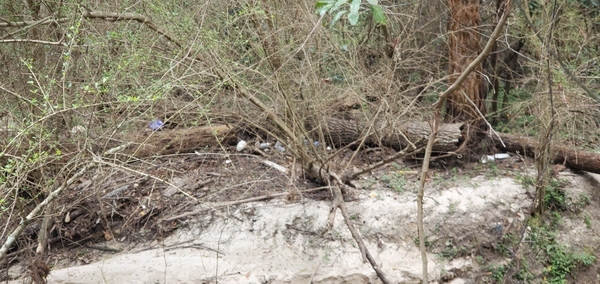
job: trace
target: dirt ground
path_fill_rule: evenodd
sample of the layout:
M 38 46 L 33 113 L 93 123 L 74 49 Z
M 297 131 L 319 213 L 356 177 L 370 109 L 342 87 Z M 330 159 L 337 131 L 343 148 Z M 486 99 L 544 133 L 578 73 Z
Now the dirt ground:
M 208 149 L 190 154 L 166 156 L 129 164 L 127 169 L 101 168 L 71 188 L 54 209 L 56 216 L 48 257 L 44 260 L 51 269 L 47 283 L 380 283 L 369 263 L 365 262 L 339 211 L 335 213 L 333 227 L 329 228 L 331 192 L 303 178 L 301 170 L 294 168 L 290 157 L 274 148 L 263 149 L 263 156 L 247 150 L 238 153 L 232 147 L 225 152 Z M 437 163 L 428 178 L 425 200 L 425 216 L 428 252 L 428 270 L 432 283 L 498 283 L 492 268 L 520 259 L 532 259 L 528 264 L 532 277 L 527 283 L 542 283 L 548 265 L 530 245 L 527 237 L 531 232 L 530 217 L 534 190 L 524 181 L 535 176 L 535 171 L 517 156 L 487 164 L 475 163 L 452 167 Z M 398 160 L 393 164 L 362 177 L 346 198 L 352 223 L 358 230 L 383 271 L 396 283 L 420 283 L 421 260 L 417 242 L 416 197 L 419 165 Z M 574 205 L 581 196 L 589 196 L 587 204 L 563 210 L 558 239 L 574 250 L 593 250 L 598 255 L 600 244 L 600 198 L 599 187 L 593 175 L 562 170 L 554 172 Z M 34 239 L 21 241 L 3 278 L 5 283 L 24 283 L 29 265 L 28 259 L 17 252 L 33 248 Z M 580 268 L 568 279 L 568 283 L 600 283 L 600 268 L 596 261 L 592 266 Z M 390 154 L 388 150 L 359 151 L 354 167 L 359 168 Z M 508 246 L 505 241 L 507 234 L 521 239 L 516 245 Z M 511 279 L 508 271 L 503 283 L 526 283 Z M 271 165 L 269 161 L 285 167 L 286 174 Z M 352 156 L 350 150 L 342 159 Z

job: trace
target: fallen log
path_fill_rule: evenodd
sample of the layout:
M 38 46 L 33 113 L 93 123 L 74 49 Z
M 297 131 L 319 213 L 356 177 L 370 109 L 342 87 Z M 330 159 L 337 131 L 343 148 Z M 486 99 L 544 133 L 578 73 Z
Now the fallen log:
M 328 143 L 338 146 L 348 145 L 365 138 L 365 145 L 383 146 L 392 148 L 396 150 L 400 150 L 408 146 L 414 146 L 415 149 L 425 146 L 431 132 L 431 125 L 425 122 L 415 121 L 401 123 L 384 121 L 379 121 L 373 124 L 369 132 L 370 123 L 365 122 L 361 122 L 357 120 L 346 119 L 331 117 L 323 117 L 316 122 L 311 120 L 307 124 L 315 139 L 319 138 L 318 131 L 320 129 Z M 454 123 L 441 125 L 433 147 L 433 152 L 452 152 L 458 150 L 464 140 L 462 129 L 464 124 L 462 123 Z
M 366 134 L 369 125 L 355 120 L 336 118 L 321 118 L 320 125 L 325 137 L 330 139 L 334 145 L 347 145 L 361 139 L 366 135 L 365 143 L 391 147 L 398 150 L 407 146 L 409 142 L 418 144 L 417 148 L 426 144 L 431 128 L 426 122 L 410 122 L 389 126 L 383 122 L 375 123 L 371 134 Z M 591 172 L 600 174 L 600 153 L 589 152 L 578 150 L 564 146 L 553 146 L 550 152 L 552 156 L 550 160 L 555 164 L 563 164 L 571 169 Z M 512 134 L 501 133 L 489 137 L 498 149 L 531 157 L 535 157 L 535 150 L 538 142 L 533 139 Z M 453 152 L 459 149 L 465 139 L 462 123 L 456 124 L 442 124 L 439 131 L 433 148 L 435 152 Z M 318 126 L 312 122 L 308 124 L 315 130 Z
M 586 171 L 600 174 L 600 153 L 589 152 L 573 149 L 572 147 L 560 146 L 552 146 L 550 150 L 551 160 L 552 164 L 562 164 L 572 169 Z M 535 150 L 538 144 L 534 139 L 527 137 L 522 137 L 512 134 L 499 133 L 499 137 L 494 135 L 492 138 L 497 148 L 503 150 L 510 152 L 519 153 L 526 156 L 535 157 Z
M 161 155 L 181 153 L 189 153 L 206 146 L 230 145 L 235 142 L 236 128 L 227 125 L 215 124 L 216 125 L 158 131 L 143 131 L 123 134 L 112 138 L 110 143 L 100 143 L 112 147 L 130 142 L 133 144 L 121 152 L 137 158 Z M 314 132 L 321 129 L 328 142 L 338 146 L 344 146 L 365 139 L 366 144 L 389 147 L 399 150 L 411 144 L 418 148 L 424 146 L 432 128 L 428 123 L 417 121 L 392 124 L 384 122 L 376 122 L 369 132 L 369 124 L 354 120 L 328 117 L 319 120 L 320 124 L 309 123 L 314 138 L 318 137 Z M 591 172 L 600 174 L 600 153 L 588 152 L 562 146 L 553 146 L 550 153 L 554 156 L 550 160 L 556 164 L 563 164 L 571 169 Z M 534 139 L 511 134 L 500 133 L 498 136 L 494 135 L 490 137 L 497 149 L 517 153 L 534 158 L 537 143 Z M 444 153 L 457 151 L 465 140 L 462 123 L 441 124 L 434 147 L 434 151 Z M 77 149 L 74 144 L 70 146 L 66 143 L 61 143 L 62 157 L 57 157 L 57 161 L 72 158 Z M 22 144 L 21 147 L 10 149 L 3 147 L 5 153 L 16 155 L 28 144 Z M 0 161 L 6 158 L 2 157 Z
M 206 146 L 212 146 L 229 145 L 235 142 L 235 133 L 234 128 L 227 125 L 217 124 L 189 128 L 155 131 L 145 131 L 130 133 L 116 139 L 122 143 L 132 142 L 132 145 L 124 150 L 123 153 L 139 158 L 157 155 L 163 155 L 181 153 L 189 153 Z
M 204 126 L 156 131 L 143 131 L 124 133 L 120 133 L 111 137 L 102 137 L 95 141 L 92 147 L 93 152 L 100 153 L 105 149 L 117 147 L 121 145 L 130 144 L 127 148 L 123 149 L 120 153 L 138 158 L 143 158 L 151 156 L 163 155 L 181 153 L 189 153 L 201 148 L 208 146 L 212 146 L 230 145 L 235 142 L 235 128 L 227 125 L 218 124 Z M 48 162 L 57 165 L 63 165 L 69 162 L 69 160 L 76 158 L 78 153 L 82 151 L 77 143 L 66 141 L 61 141 L 58 145 L 51 146 L 46 144 L 41 147 L 46 153 L 55 153 L 60 152 L 60 154 L 50 156 Z M 0 163 L 7 163 L 7 158 L 6 154 L 19 157 L 31 147 L 29 143 L 14 143 L 6 145 L 0 145 Z

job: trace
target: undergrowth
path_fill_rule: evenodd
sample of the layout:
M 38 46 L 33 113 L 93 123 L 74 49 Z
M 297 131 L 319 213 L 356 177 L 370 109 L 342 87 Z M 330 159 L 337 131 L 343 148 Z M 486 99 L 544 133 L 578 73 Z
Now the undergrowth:
M 567 283 L 572 280 L 576 281 L 576 272 L 596 263 L 597 258 L 596 253 L 592 247 L 573 247 L 568 245 L 562 240 L 563 220 L 563 215 L 572 212 L 579 212 L 589 205 L 589 197 L 582 195 L 575 201 L 570 199 L 564 189 L 565 181 L 552 180 L 546 189 L 545 207 L 548 211 L 546 215 L 532 217 L 527 221 L 528 228 L 522 243 L 520 240 L 521 232 L 505 234 L 497 245 L 497 253 L 511 260 L 507 263 L 500 265 L 489 265 L 488 270 L 494 283 L 502 283 L 508 278 L 527 283 L 531 283 L 536 279 L 543 276 L 543 283 Z M 541 275 L 536 275 L 533 271 L 536 266 L 542 266 Z M 515 250 L 519 250 L 520 257 L 516 257 Z M 573 218 L 578 216 L 569 216 Z

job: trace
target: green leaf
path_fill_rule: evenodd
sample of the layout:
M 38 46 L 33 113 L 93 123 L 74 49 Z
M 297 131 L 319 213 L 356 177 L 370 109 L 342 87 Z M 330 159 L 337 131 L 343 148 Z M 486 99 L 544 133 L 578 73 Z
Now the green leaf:
M 367 2 L 371 5 L 378 5 L 378 0 L 367 0 Z
M 322 7 L 327 5 L 333 3 L 333 0 L 322 0 L 320 1 L 316 1 L 316 7 L 317 9 L 322 8 Z
M 351 25 L 356 25 L 358 21 L 359 17 L 358 13 L 353 13 L 355 14 L 350 13 L 348 16 L 348 19 Z
M 351 4 L 350 5 L 350 12 L 348 16 L 348 19 L 351 25 L 355 25 L 358 23 L 359 15 L 359 10 L 361 2 L 361 0 L 352 0 Z
M 350 4 L 350 13 L 354 13 L 358 14 L 361 2 L 361 0 L 352 0 L 352 2 Z
M 322 16 L 329 11 L 334 4 L 335 4 L 333 0 L 324 0 L 320 1 L 317 1 L 316 3 L 317 13 L 321 16 Z
M 337 10 L 342 5 L 348 2 L 348 0 L 338 0 L 330 10 L 330 12 L 333 12 Z
M 341 17 L 342 16 L 348 11 L 340 11 L 334 16 L 333 20 L 332 20 L 330 25 L 333 26 L 337 20 L 338 21 Z
M 383 10 L 381 6 L 377 5 L 371 5 L 371 9 L 373 14 L 373 18 L 377 24 L 384 25 L 386 25 L 386 18 Z
M 329 10 L 332 6 L 334 4 L 329 4 L 327 5 L 322 7 L 317 10 L 317 13 L 321 16 L 322 16 L 329 11 Z

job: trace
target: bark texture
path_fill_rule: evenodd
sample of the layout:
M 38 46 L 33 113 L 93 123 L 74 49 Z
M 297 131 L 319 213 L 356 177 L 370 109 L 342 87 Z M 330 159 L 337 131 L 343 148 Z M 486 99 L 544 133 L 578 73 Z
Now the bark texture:
M 313 129 L 313 137 L 318 140 L 318 129 L 322 130 L 324 137 L 329 144 L 340 146 L 348 145 L 365 139 L 365 144 L 370 145 L 391 147 L 396 150 L 400 150 L 408 146 L 422 147 L 426 145 L 428 137 L 431 132 L 431 127 L 428 123 L 419 121 L 404 122 L 404 123 L 397 122 L 381 121 L 375 122 L 369 131 L 371 124 L 353 119 L 346 119 L 331 117 L 323 117 L 316 122 L 314 121 L 309 122 L 309 129 Z M 462 131 L 463 123 L 453 123 L 441 125 L 433 149 L 436 152 L 451 152 L 457 150 L 463 141 L 463 135 Z
M 407 146 L 409 141 L 419 147 L 427 143 L 426 139 L 431 130 L 430 126 L 426 123 L 418 121 L 414 121 L 389 127 L 384 123 L 375 123 L 374 132 L 365 138 L 366 143 L 401 149 Z M 358 121 L 336 118 L 321 118 L 323 134 L 336 145 L 341 146 L 349 144 L 361 139 L 366 135 L 369 125 Z M 563 164 L 571 169 L 591 172 L 600 174 L 600 153 L 588 152 L 579 150 L 564 146 L 555 146 L 550 149 L 550 162 L 554 164 Z M 441 124 L 434 146 L 435 152 L 452 152 L 458 150 L 465 141 L 464 123 Z M 537 145 L 536 139 L 509 134 L 500 133 L 499 137 L 495 135 L 489 137 L 494 143 L 496 148 L 534 158 Z
M 215 124 L 215 125 L 178 129 L 159 131 L 143 131 L 123 136 L 120 140 L 124 142 L 134 142 L 131 146 L 125 149 L 124 153 L 140 158 L 156 155 L 162 155 L 180 153 L 188 153 L 206 146 L 211 146 L 228 145 L 235 142 L 235 134 L 230 126 L 226 125 Z
M 600 174 L 600 153 L 589 152 L 573 149 L 572 147 L 560 146 L 553 146 L 550 150 L 550 163 L 555 164 L 563 164 L 571 169 L 591 172 Z M 500 134 L 500 137 L 504 143 L 504 147 L 498 137 L 492 137 L 495 143 L 497 148 L 511 152 L 517 152 L 525 156 L 534 157 L 536 147 L 538 147 L 538 143 L 533 138 L 523 137 L 511 134 Z
M 448 25 L 449 45 L 449 74 L 453 74 L 449 80 L 450 86 L 473 60 L 478 56 L 481 51 L 481 47 L 480 42 L 481 38 L 478 28 L 481 22 L 479 13 L 480 5 L 480 0 L 448 0 L 448 7 L 450 11 L 450 17 Z M 481 123 L 481 117 L 486 115 L 485 102 L 486 95 L 484 91 L 483 79 L 481 73 L 482 69 L 481 64 L 468 76 L 459 89 L 452 93 L 446 103 L 446 121 L 452 122 L 459 121 L 464 121 L 483 129 L 485 124 Z

